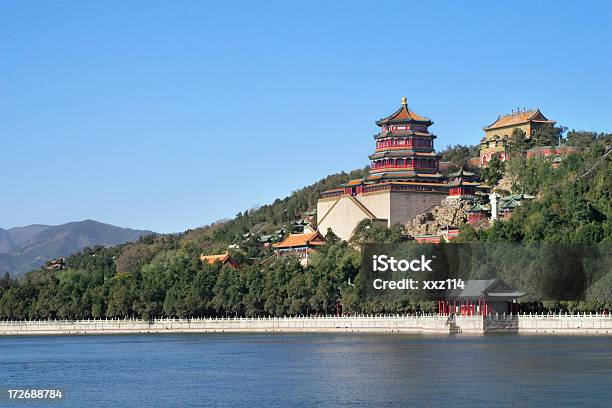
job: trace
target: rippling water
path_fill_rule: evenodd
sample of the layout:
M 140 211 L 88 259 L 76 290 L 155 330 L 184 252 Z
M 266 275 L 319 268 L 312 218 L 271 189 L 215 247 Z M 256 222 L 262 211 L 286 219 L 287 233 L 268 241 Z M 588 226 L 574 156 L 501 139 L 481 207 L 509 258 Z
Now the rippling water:
M 466 337 L 436 337 L 389 335 L 273 335 L 208 334 L 204 335 L 168 335 L 0 338 L 0 389 L 19 388 L 63 388 L 66 392 L 66 400 L 47 405 L 61 407 L 131 407 L 135 406 L 178 407 L 222 406 L 256 408 L 260 407 L 327 406 L 373 407 L 442 406 L 461 407 L 526 406 L 549 407 L 572 406 L 612 406 L 612 339 L 604 337 L 536 337 L 524 336 Z M 21 405 L 3 398 L 0 403 L 10 407 Z M 23 405 L 30 407 L 45 405 L 30 402 Z

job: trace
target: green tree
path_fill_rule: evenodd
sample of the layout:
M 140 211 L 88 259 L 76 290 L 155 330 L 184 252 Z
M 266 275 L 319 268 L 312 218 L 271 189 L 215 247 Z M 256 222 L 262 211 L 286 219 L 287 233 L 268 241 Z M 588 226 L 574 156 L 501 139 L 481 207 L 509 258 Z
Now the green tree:
M 505 169 L 505 163 L 500 160 L 499 156 L 495 155 L 491 159 L 488 163 L 487 167 L 482 170 L 481 176 L 486 183 L 490 185 L 495 185 L 503 178 Z

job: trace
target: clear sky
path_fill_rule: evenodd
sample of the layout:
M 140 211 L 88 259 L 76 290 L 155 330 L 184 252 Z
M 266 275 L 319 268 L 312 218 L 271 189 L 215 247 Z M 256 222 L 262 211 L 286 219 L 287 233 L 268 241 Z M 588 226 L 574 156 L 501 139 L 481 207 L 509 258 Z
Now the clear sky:
M 433 119 L 438 151 L 449 144 L 476 144 L 482 136 L 482 127 L 518 107 L 540 107 L 544 114 L 570 128 L 612 132 L 612 2 L 576 1 L 391 2 L 325 1 L 320 2 L 122 1 L 74 2 L 4 0 L 0 2 L 0 228 L 38 223 L 56 224 L 89 218 L 122 226 L 172 232 L 202 225 L 284 196 L 331 173 L 363 167 L 374 146 L 375 120 L 394 112 L 405 95 L 412 110 Z

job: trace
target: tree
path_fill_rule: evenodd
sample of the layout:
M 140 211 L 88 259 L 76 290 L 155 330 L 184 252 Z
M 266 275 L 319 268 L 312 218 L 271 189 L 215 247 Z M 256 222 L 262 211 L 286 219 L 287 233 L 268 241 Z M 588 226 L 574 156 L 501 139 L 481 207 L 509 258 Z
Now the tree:
M 520 155 L 524 152 L 529 149 L 529 141 L 526 137 L 526 133 L 519 128 L 515 128 L 512 133 L 510 139 L 509 138 L 508 151 L 509 155 L 514 156 Z
M 133 276 L 123 275 L 115 278 L 109 291 L 108 302 L 106 313 L 106 317 L 115 317 L 120 318 L 134 316 L 133 305 L 136 298 Z
M 404 227 L 398 223 L 389 228 L 386 225 L 379 222 L 374 222 L 369 219 L 364 219 L 358 223 L 353 232 L 350 242 L 353 244 L 362 245 L 368 243 L 395 243 L 404 241 L 408 239 Z
M 243 312 L 242 296 L 244 291 L 240 277 L 239 271 L 228 265 L 222 266 L 222 268 L 218 276 L 217 281 L 213 289 L 214 296 L 211 303 L 219 314 L 232 314 L 241 315 Z
M 458 144 L 453 146 L 448 146 L 440 153 L 442 161 L 447 161 L 452 163 L 457 167 L 469 167 L 469 160 L 474 157 L 478 157 L 479 153 L 479 149 L 478 145 L 462 145 Z
M 563 133 L 568 129 L 564 127 L 546 126 L 542 126 L 534 132 L 531 138 L 533 146 L 555 146 L 560 144 L 563 140 Z
M 505 163 L 501 161 L 500 157 L 496 155 L 491 158 L 492 159 L 488 162 L 488 166 L 482 170 L 481 175 L 485 182 L 491 185 L 495 185 L 503 178 L 505 167 Z

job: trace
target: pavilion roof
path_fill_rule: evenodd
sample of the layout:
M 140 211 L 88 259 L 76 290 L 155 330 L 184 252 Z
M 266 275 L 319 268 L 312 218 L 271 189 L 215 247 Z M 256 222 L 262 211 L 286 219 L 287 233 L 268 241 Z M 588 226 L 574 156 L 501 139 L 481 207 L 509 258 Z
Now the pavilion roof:
M 472 186 L 476 187 L 480 185 L 480 183 L 471 181 L 466 181 L 461 179 L 459 180 L 452 180 L 447 183 L 448 187 L 465 186 Z
M 479 280 L 466 280 L 464 289 L 456 289 L 448 292 L 448 298 L 453 299 L 472 299 L 483 298 L 506 299 L 511 299 L 524 296 L 527 293 L 517 291 L 498 278 L 493 279 Z
M 355 179 L 351 180 L 344 184 L 344 186 L 351 186 L 358 185 L 363 183 L 363 178 L 359 179 Z
M 484 130 L 489 130 L 511 126 L 514 126 L 531 122 L 548 123 L 553 124 L 557 122 L 548 119 L 541 113 L 539 109 L 534 110 L 520 111 L 498 117 L 496 121 L 489 125 L 484 128 Z
M 479 203 L 477 203 L 468 210 L 468 212 L 484 212 L 489 211 L 488 207 Z
M 222 254 L 210 255 L 202 255 L 201 254 L 200 259 L 203 263 L 206 262 L 211 265 L 218 261 L 222 263 L 224 263 L 228 261 L 230 257 L 228 252 L 226 252 Z
M 449 178 L 452 177 L 452 178 L 463 177 L 472 177 L 476 174 L 475 173 L 464 170 L 464 169 L 462 166 L 459 171 L 449 174 Z
M 425 124 L 428 126 L 434 123 L 431 120 L 427 118 L 417 114 L 410 109 L 407 104 L 406 98 L 403 96 L 401 107 L 389 116 L 376 121 L 376 125 L 380 126 L 392 123 L 408 123 L 413 122 Z
M 500 198 L 501 201 L 521 201 L 527 199 L 532 199 L 536 197 L 530 195 L 524 194 L 513 194 L 511 195 Z
M 273 247 L 278 249 L 311 246 L 318 246 L 323 245 L 326 243 L 325 239 L 319 231 L 317 231 L 310 233 L 294 234 L 290 234 L 286 239 L 279 243 L 273 245 Z
M 500 208 L 515 208 L 519 206 L 520 206 L 520 204 L 519 202 L 514 200 L 509 200 L 511 201 L 502 201 L 500 204 Z

